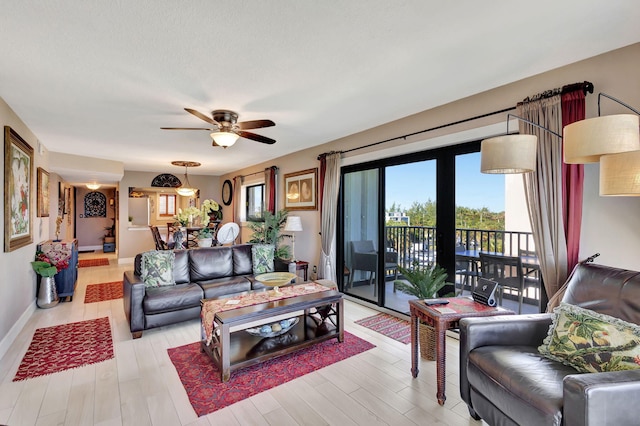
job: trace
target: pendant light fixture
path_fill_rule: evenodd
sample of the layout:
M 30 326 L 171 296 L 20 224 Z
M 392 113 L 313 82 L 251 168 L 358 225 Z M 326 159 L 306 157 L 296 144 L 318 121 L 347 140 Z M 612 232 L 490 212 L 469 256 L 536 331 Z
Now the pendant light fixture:
M 515 134 L 509 135 L 509 122 L 510 118 L 514 118 L 549 132 L 557 136 L 562 139 L 561 135 L 536 123 L 515 115 L 507 114 L 507 135 L 486 139 L 481 142 L 481 172 L 489 174 L 512 174 L 533 172 L 536 168 L 537 135 Z
M 192 187 L 188 179 L 188 167 L 198 167 L 202 164 L 198 162 L 186 161 L 172 161 L 171 164 L 177 166 L 185 166 L 185 179 L 181 186 L 175 189 L 179 195 L 189 197 L 193 197 L 198 189 Z

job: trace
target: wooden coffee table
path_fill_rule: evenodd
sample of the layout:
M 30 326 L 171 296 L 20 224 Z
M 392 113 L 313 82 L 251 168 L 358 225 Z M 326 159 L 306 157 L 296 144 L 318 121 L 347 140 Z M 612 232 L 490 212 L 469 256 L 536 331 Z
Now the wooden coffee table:
M 418 324 L 420 320 L 435 328 L 436 348 L 437 390 L 437 400 L 440 405 L 444 405 L 446 399 L 445 390 L 446 346 L 445 336 L 446 330 L 458 328 L 460 319 L 467 317 L 477 317 L 501 315 L 511 315 L 515 312 L 499 307 L 491 307 L 478 303 L 467 297 L 456 297 L 452 298 L 444 298 L 450 302 L 445 305 L 438 305 L 428 306 L 421 300 L 409 300 L 411 316 L 411 371 L 414 378 L 418 376 Z
M 320 342 L 335 338 L 340 342 L 344 342 L 343 294 L 335 290 L 329 290 L 281 299 L 215 313 L 213 330 L 210 344 L 203 338 L 201 345 L 202 350 L 209 355 L 220 371 L 221 381 L 229 381 L 231 371 L 277 357 Z M 249 334 L 245 329 L 258 327 L 262 324 L 269 324 L 286 318 L 298 318 L 298 323 L 287 332 L 279 336 L 266 338 Z

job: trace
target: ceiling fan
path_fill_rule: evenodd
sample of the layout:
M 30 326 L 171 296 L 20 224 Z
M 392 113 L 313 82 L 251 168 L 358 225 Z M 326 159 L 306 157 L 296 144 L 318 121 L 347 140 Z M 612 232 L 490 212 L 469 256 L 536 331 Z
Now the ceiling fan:
M 185 108 L 186 111 L 208 123 L 214 126 L 213 128 L 186 128 L 160 127 L 164 130 L 204 130 L 213 132 L 209 135 L 213 138 L 213 146 L 221 146 L 226 148 L 234 144 L 239 137 L 243 137 L 248 139 L 267 144 L 275 144 L 275 140 L 261 135 L 245 131 L 248 129 L 254 129 L 275 126 L 274 122 L 270 120 L 254 120 L 241 122 L 237 122 L 238 116 L 236 112 L 228 110 L 215 110 L 211 112 L 211 117 L 190 108 Z

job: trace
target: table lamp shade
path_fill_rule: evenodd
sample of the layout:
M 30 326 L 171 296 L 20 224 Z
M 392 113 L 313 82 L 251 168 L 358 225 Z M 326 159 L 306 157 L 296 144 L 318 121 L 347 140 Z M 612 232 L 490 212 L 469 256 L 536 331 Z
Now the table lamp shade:
M 601 116 L 574 122 L 564 127 L 563 132 L 564 154 L 564 162 L 570 164 L 580 164 L 598 162 L 602 155 L 611 154 L 640 150 L 639 116 L 630 114 Z
M 286 222 L 284 230 L 288 232 L 298 232 L 303 231 L 302 225 L 301 222 L 301 218 L 298 216 L 288 216 Z

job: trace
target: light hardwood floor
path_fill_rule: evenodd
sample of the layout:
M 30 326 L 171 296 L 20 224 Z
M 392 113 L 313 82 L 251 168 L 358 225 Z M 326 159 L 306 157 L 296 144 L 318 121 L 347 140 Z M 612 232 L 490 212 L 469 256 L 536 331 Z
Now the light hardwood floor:
M 419 378 L 413 379 L 410 373 L 410 347 L 354 324 L 356 320 L 376 313 L 370 309 L 349 301 L 345 304 L 346 330 L 375 344 L 376 348 L 309 374 L 200 418 L 196 417 L 166 349 L 198 341 L 200 323 L 196 320 L 144 332 L 143 338 L 132 340 L 125 319 L 121 299 L 84 305 L 86 284 L 121 280 L 124 271 L 133 265 L 117 265 L 114 253 L 82 253 L 79 258 L 110 257 L 111 266 L 81 268 L 74 299 L 50 309 L 37 309 L 0 363 L 0 423 L 13 426 L 34 425 L 326 425 L 482 425 L 469 417 L 466 406 L 459 397 L 458 380 L 458 341 L 447 338 L 447 401 L 443 408 L 436 403 L 435 362 L 421 361 Z M 12 380 L 36 328 L 102 317 L 110 317 L 116 358 L 101 363 L 18 382 Z

